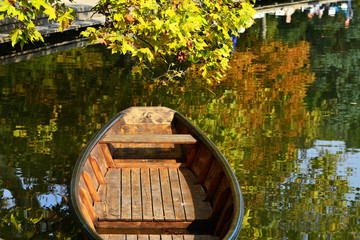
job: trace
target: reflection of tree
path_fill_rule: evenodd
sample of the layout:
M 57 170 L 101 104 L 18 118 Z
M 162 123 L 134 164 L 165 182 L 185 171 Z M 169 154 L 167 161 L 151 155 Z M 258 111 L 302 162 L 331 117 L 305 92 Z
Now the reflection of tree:
M 282 185 L 281 195 L 273 198 L 274 202 L 267 204 L 267 211 L 281 221 L 276 226 L 281 236 L 285 235 L 290 239 L 301 239 L 304 235 L 311 239 L 320 236 L 330 236 L 336 238 L 352 239 L 352 235 L 351 231 L 344 232 L 345 229 L 351 227 L 350 222 L 357 218 L 356 214 L 343 214 L 352 208 L 348 202 L 346 195 L 351 192 L 350 187 L 346 176 L 340 177 L 338 171 L 337 167 L 339 163 L 339 155 L 330 153 L 322 150 L 319 155 L 310 159 L 306 164 L 306 169 L 294 168 L 294 172 Z M 263 230 L 270 230 L 268 225 Z M 309 175 L 311 179 L 309 182 Z
M 262 215 L 266 212 L 263 208 L 274 203 L 279 204 L 286 202 L 286 196 L 282 195 L 281 185 L 296 167 L 297 149 L 306 145 L 310 145 L 314 138 L 319 119 L 307 112 L 303 99 L 306 95 L 306 86 L 314 81 L 314 75 L 309 72 L 309 44 L 304 40 L 292 45 L 276 42 L 255 45 L 243 52 L 239 51 L 234 53 L 228 77 L 219 85 L 228 89 L 223 94 L 204 105 L 199 106 L 198 113 L 193 118 L 196 124 L 206 131 L 216 142 L 230 162 L 237 175 L 242 186 L 246 207 L 255 211 L 249 214 L 251 227 L 242 229 L 242 236 L 247 239 L 256 237 L 258 233 L 267 236 L 263 231 L 274 231 L 281 219 Z M 288 211 L 289 217 L 294 212 Z

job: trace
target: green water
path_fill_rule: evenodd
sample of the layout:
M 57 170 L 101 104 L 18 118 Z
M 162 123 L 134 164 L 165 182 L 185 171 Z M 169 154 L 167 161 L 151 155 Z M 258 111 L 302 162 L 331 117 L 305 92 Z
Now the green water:
M 131 73 L 132 63 L 126 58 L 111 54 L 99 45 L 81 49 L 75 49 L 14 64 L 0 65 L 0 238 L 7 239 L 81 239 L 80 229 L 69 207 L 69 186 L 72 169 L 81 150 L 91 136 L 117 112 L 131 106 L 160 105 L 172 108 L 186 115 L 217 144 L 229 161 L 240 183 L 244 197 L 246 217 L 239 239 L 360 239 L 360 225 L 360 54 L 360 11 L 358 2 L 352 2 L 353 16 L 348 27 L 344 25 L 346 11 L 340 10 L 334 17 L 327 15 L 328 7 L 322 17 L 307 18 L 306 12 L 297 11 L 293 14 L 291 23 L 286 23 L 284 16 L 266 15 L 266 38 L 263 22 L 260 18 L 256 24 L 239 39 L 231 60 L 231 70 L 222 82 L 209 85 L 198 81 L 195 67 L 182 82 L 165 86 L 142 79 Z

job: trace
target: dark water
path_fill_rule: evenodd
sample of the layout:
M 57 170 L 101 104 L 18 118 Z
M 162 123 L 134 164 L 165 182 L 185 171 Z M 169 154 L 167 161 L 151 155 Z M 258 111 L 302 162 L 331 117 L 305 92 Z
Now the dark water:
M 326 7 L 321 15 L 322 5 L 315 11 L 308 9 L 295 11 L 291 17 L 291 23 L 286 23 L 286 17 L 266 13 L 266 20 L 257 18 L 257 23 L 248 31 L 241 35 L 231 61 L 231 67 L 225 80 L 211 85 L 197 81 L 197 72 L 195 66 L 182 82 L 163 86 L 133 75 L 129 59 L 111 54 L 100 46 L 72 50 L 19 63 L 0 66 L 0 238 L 7 239 L 80 239 L 79 228 L 69 208 L 69 186 L 72 169 L 80 151 L 92 134 L 111 118 L 115 113 L 131 106 L 163 105 L 183 113 L 208 134 L 224 153 L 234 170 L 241 185 L 245 201 L 246 217 L 239 239 L 360 239 L 360 27 L 360 15 L 359 2 L 347 3 L 347 7 L 341 3 Z M 349 24 L 345 21 L 351 9 L 353 11 Z

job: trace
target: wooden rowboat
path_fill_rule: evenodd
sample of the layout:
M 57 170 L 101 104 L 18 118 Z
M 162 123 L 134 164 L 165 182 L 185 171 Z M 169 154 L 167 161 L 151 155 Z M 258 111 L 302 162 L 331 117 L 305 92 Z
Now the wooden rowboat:
M 74 210 L 88 238 L 93 239 L 146 239 L 171 240 L 184 239 L 236 239 L 241 227 L 243 215 L 243 207 L 241 191 L 236 178 L 229 164 L 219 150 L 205 135 L 183 116 L 177 112 L 165 107 L 132 107 L 119 113 L 94 135 L 82 151 L 74 170 L 71 183 L 71 198 Z

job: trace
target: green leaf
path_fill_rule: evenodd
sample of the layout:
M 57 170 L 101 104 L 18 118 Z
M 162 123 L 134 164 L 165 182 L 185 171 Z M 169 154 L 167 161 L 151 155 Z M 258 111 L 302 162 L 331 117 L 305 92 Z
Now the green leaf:
M 17 229 L 15 230 L 19 231 L 21 227 L 21 223 L 17 221 L 17 220 L 13 214 L 12 213 L 10 218 L 12 225 Z
M 36 224 L 43 219 L 43 214 L 41 214 L 41 216 L 37 218 L 30 218 L 30 222 L 33 222 L 31 223 Z

